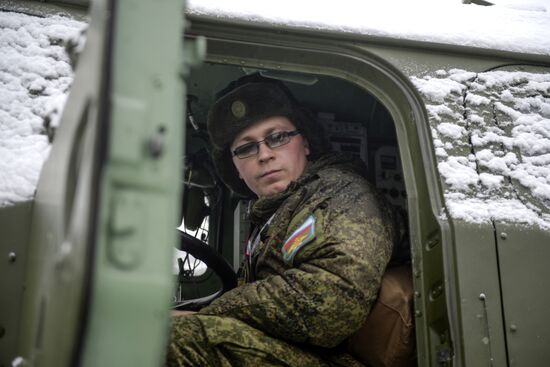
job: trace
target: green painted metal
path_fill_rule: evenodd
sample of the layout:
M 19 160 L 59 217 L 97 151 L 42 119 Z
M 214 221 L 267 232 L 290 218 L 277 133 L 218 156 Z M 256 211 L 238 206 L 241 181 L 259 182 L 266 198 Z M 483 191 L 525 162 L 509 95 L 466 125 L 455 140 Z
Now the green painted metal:
M 78 358 L 82 366 L 149 366 L 160 365 L 164 354 L 173 292 L 172 260 L 173 248 L 177 243 L 176 230 L 180 199 L 180 179 L 185 105 L 182 75 L 193 60 L 183 60 L 182 36 L 184 25 L 182 1 L 171 0 L 160 2 L 121 0 L 112 3 L 113 7 L 109 11 L 113 27 L 101 30 L 110 34 L 112 47 L 107 61 L 110 66 L 110 80 L 106 91 L 111 108 L 104 112 L 110 128 L 107 138 L 107 153 L 101 169 L 98 215 L 89 307 L 81 352 Z M 163 24 L 152 25 L 150 19 L 152 15 Z
M 501 281 L 503 309 L 503 326 L 508 348 L 508 366 L 547 366 L 550 359 L 550 334 L 548 310 L 550 309 L 550 297 L 548 283 L 550 276 L 550 268 L 547 263 L 550 256 L 550 231 L 530 226 L 513 225 L 504 223 L 495 223 L 496 237 L 498 245 L 499 272 Z
M 80 291 L 74 288 L 80 286 L 82 271 L 77 265 L 82 263 L 74 257 L 82 255 L 74 238 L 69 238 L 68 217 L 83 218 L 77 214 L 73 207 L 75 191 L 79 180 L 76 176 L 84 172 L 77 167 L 75 158 L 80 150 L 67 144 L 66 136 L 82 136 L 82 132 L 77 132 L 81 118 L 77 118 L 72 126 L 64 126 L 59 134 L 66 142 L 52 149 L 51 156 L 59 158 L 57 163 L 46 163 L 36 201 L 17 203 L 0 208 L 0 251 L 2 255 L 0 265 L 0 366 L 11 366 L 12 362 L 31 363 L 39 359 L 51 361 L 54 350 L 44 351 L 44 337 L 56 336 L 56 346 L 59 360 L 65 360 L 68 345 L 73 344 L 74 320 L 73 310 L 78 309 L 80 300 Z M 81 9 L 60 7 L 29 1 L 3 1 L 0 5 L 1 10 L 20 11 L 36 15 L 60 14 L 82 19 L 86 13 Z M 48 321 L 70 323 L 66 329 L 58 330 L 58 324 L 52 328 Z M 67 115 L 75 114 L 80 107 L 67 107 Z M 63 242 L 65 246 L 53 246 L 53 237 Z M 61 248 L 68 249 L 73 253 L 61 254 Z M 93 80 L 88 80 L 89 85 L 94 85 Z M 46 198 L 45 191 L 52 195 Z M 65 159 L 59 156 L 65 153 Z
M 89 20 L 88 15 L 88 9 L 89 1 L 85 0 L 81 1 L 77 0 L 73 1 L 47 1 L 25 0 L 3 0 L 0 4 L 0 8 L 10 11 L 17 12 L 21 12 L 38 16 L 50 16 L 59 15 L 83 21 Z
M 16 356 L 17 342 L 19 334 L 19 326 L 24 288 L 24 279 L 25 271 L 28 260 L 28 248 L 29 230 L 31 223 L 32 201 L 15 204 L 0 208 L 0 294 L 0 366 L 8 366 Z
M 422 47 L 400 47 L 400 42 L 388 44 L 355 38 L 353 45 L 333 35 L 321 37 L 311 32 L 290 31 L 268 37 L 269 27 L 222 24 L 197 18 L 189 31 L 209 37 L 209 60 L 218 63 L 260 68 L 337 76 L 360 85 L 377 97 L 390 110 L 395 121 L 409 198 L 409 211 L 416 294 L 417 336 L 419 365 L 447 365 L 490 366 L 507 364 L 506 343 L 503 331 L 497 255 L 492 224 L 476 225 L 445 219 L 441 196 L 435 165 L 431 152 L 431 139 L 426 117 L 414 110 L 414 92 L 400 100 L 400 88 L 405 78 L 400 73 L 417 76 L 430 75 L 440 69 L 461 68 L 477 72 L 522 59 L 521 55 L 491 55 L 483 53 L 469 53 L 466 58 L 462 48 L 431 49 Z M 465 107 L 455 99 L 445 104 L 463 117 Z M 470 155 L 470 148 L 456 154 Z M 393 73 L 392 65 L 400 71 Z M 430 222 L 430 212 L 435 214 Z M 368 69 L 369 64 L 375 68 Z
M 453 272 L 456 272 L 457 286 L 452 289 L 456 301 L 454 313 L 450 316 L 456 318 L 458 325 L 457 339 L 460 343 L 459 348 L 455 348 L 457 353 L 461 354 L 464 366 L 506 366 L 506 347 L 502 322 L 502 305 L 500 297 L 498 266 L 494 229 L 491 223 L 475 224 L 454 220 L 453 224 L 454 240 L 448 244 L 453 255 L 454 263 Z
M 429 299 L 430 288 L 435 284 L 445 285 L 441 247 L 438 241 L 429 251 L 424 250 L 426 245 L 431 242 L 440 230 L 438 214 L 442 209 L 442 198 L 431 145 L 431 139 L 422 102 L 407 78 L 390 64 L 366 51 L 343 49 L 324 39 L 280 35 L 267 37 L 264 33 L 241 29 L 217 28 L 209 24 L 207 29 L 202 28 L 203 24 L 194 23 L 190 31 L 206 36 L 209 42 L 207 60 L 215 63 L 334 76 L 352 82 L 369 91 L 387 107 L 394 120 L 408 193 L 408 200 L 415 280 L 418 296 L 416 300 L 418 357 L 420 365 L 439 365 L 439 351 L 446 348 L 449 339 L 445 297 L 440 297 L 434 302 Z
M 11 238 L 28 257 L 25 282 L 0 285 L 0 289 L 18 293 L 25 287 L 17 353 L 5 354 L 6 347 L 14 343 L 12 321 L 0 318 L 0 363 L 10 363 L 17 355 L 30 365 L 65 366 L 77 363 L 86 366 L 153 366 L 162 364 L 173 288 L 172 249 L 175 244 L 179 198 L 186 91 L 180 77 L 205 54 L 204 36 L 208 39 L 207 61 L 212 63 L 337 77 L 367 90 L 388 109 L 394 121 L 407 190 L 414 281 L 418 366 L 544 366 L 549 358 L 547 345 L 550 341 L 546 311 L 550 302 L 547 292 L 549 274 L 543 259 L 548 258 L 549 231 L 497 223 L 473 224 L 451 219 L 445 212 L 443 193 L 446 187 L 438 175 L 430 131 L 438 123 L 427 116 L 424 101 L 409 80 L 409 76 L 433 75 L 439 69 L 461 68 L 477 72 L 508 63 L 528 60 L 548 63 L 547 57 L 509 53 L 493 54 L 463 47 L 429 47 L 420 43 L 306 30 L 253 25 L 195 17 L 184 49 L 181 36 L 184 29 L 182 1 L 155 2 L 127 0 L 109 2 L 105 0 L 93 2 L 88 42 L 50 159 L 44 168 L 33 212 L 33 229 L 27 252 L 20 228 Z M 224 245 L 233 239 L 232 200 L 226 197 L 222 222 Z M 9 223 L 10 212 L 28 224 L 30 205 L 0 213 L 0 224 Z M 460 116 L 466 116 L 466 107 L 452 98 L 444 103 Z M 0 274 L 8 276 L 24 270 L 7 266 Z M 458 156 L 471 154 L 466 137 Z M 235 250 L 224 246 L 221 252 L 230 259 Z
M 87 37 L 87 45 L 81 56 L 71 91 L 49 157 L 42 170 L 33 207 L 31 236 L 28 248 L 28 262 L 24 281 L 25 289 L 16 358 L 11 362 L 16 365 L 20 364 L 48 366 L 67 366 L 72 364 L 81 333 L 83 314 L 88 286 L 89 258 L 92 247 L 92 228 L 95 206 L 95 195 L 93 183 L 97 150 L 98 108 L 102 85 L 102 72 L 105 43 L 101 32 L 90 29 Z M 96 7 L 93 27 L 101 28 L 105 18 L 105 12 Z

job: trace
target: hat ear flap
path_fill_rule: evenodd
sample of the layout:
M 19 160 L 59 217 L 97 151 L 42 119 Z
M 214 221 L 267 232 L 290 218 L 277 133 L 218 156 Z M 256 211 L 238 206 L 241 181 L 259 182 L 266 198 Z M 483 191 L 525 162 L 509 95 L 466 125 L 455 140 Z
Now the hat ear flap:
M 238 195 L 244 198 L 252 198 L 256 196 L 248 187 L 241 178 L 234 164 L 233 163 L 229 148 L 223 149 L 216 149 L 214 148 L 211 155 L 216 170 L 223 183 Z

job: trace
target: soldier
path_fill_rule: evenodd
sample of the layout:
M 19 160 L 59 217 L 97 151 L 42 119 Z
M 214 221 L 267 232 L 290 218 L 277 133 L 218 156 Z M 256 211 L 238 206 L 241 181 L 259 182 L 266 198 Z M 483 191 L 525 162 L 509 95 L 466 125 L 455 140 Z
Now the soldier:
M 236 85 L 213 105 L 208 117 L 208 128 L 213 146 L 212 158 L 224 183 L 237 194 L 253 198 L 250 217 L 254 229 L 247 244 L 238 287 L 226 293 L 194 315 L 174 316 L 166 366 L 362 366 L 345 349 L 345 340 L 363 324 L 377 295 L 382 275 L 390 258 L 396 233 L 391 211 L 364 177 L 366 168 L 360 160 L 329 152 L 329 144 L 314 121 L 296 101 L 282 83 L 255 78 Z

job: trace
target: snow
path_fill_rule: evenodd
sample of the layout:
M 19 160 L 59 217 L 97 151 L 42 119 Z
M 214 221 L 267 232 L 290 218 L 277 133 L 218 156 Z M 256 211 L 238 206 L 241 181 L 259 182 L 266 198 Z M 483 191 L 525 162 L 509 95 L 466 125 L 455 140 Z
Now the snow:
M 0 88 L 0 207 L 16 202 L 30 200 L 34 194 L 41 168 L 50 148 L 44 121 L 47 115 L 51 126 L 55 126 L 59 117 L 72 81 L 73 74 L 69 59 L 62 45 L 64 41 L 76 36 L 85 27 L 85 23 L 58 16 L 43 18 L 16 13 L 0 12 Z
M 543 228 L 549 229 L 550 216 L 540 216 L 533 210 L 529 208 L 519 200 L 515 199 L 495 199 L 490 206 L 485 200 L 474 198 L 469 198 L 464 195 L 447 195 L 447 206 L 452 217 L 464 219 L 472 223 L 486 223 L 493 219 L 501 221 L 510 222 L 521 223 L 525 225 L 532 225 L 536 224 Z
M 451 217 L 477 223 L 501 220 L 550 228 L 550 74 L 499 70 L 477 74 L 466 70 L 442 69 L 432 75 L 410 78 L 425 100 L 448 213 Z M 494 0 L 498 5 L 490 7 L 463 4 L 459 1 L 440 1 L 376 3 L 342 0 L 336 8 L 331 2 L 304 1 L 288 3 L 283 1 L 269 3 L 246 0 L 190 0 L 188 14 L 231 21 L 244 19 L 252 23 L 264 22 L 302 29 L 326 30 L 454 45 L 464 45 L 508 51 L 550 55 L 550 6 L 547 1 L 530 1 Z M 46 115 L 54 126 L 60 115 L 73 78 L 69 59 L 62 45 L 64 41 L 76 37 L 87 24 L 61 16 L 41 18 L 14 13 L 0 12 L 0 175 L 0 206 L 32 199 L 41 167 L 49 152 L 49 144 L 44 123 Z M 387 12 L 393 16 L 388 22 Z
M 439 170 L 445 190 L 445 201 L 451 217 L 475 223 L 488 222 L 493 220 L 529 224 L 550 230 L 550 117 L 548 113 L 550 102 L 550 73 L 497 70 L 478 74 L 456 70 L 438 71 L 434 75 L 411 79 L 426 100 Z M 447 106 L 454 106 L 454 111 Z
M 479 178 L 475 168 L 471 164 L 468 159 L 464 157 L 448 156 L 446 159 L 438 164 L 439 171 L 443 176 L 446 183 L 455 189 L 460 191 L 462 190 L 467 191 L 470 185 L 476 185 Z
M 430 96 L 430 100 L 435 103 L 442 103 L 446 97 L 452 93 L 459 95 L 463 94 L 465 86 L 459 82 L 450 79 L 444 78 L 446 79 L 432 79 L 428 80 L 418 79 L 416 86 L 419 91 Z M 440 108 L 446 108 L 446 106 L 440 106 Z
M 490 104 L 490 99 L 489 99 L 485 97 L 481 96 L 471 93 L 469 93 L 466 97 L 466 102 L 477 106 Z
M 341 0 L 337 3 L 312 0 L 282 0 L 274 2 L 266 2 L 251 0 L 188 0 L 188 13 L 193 16 L 208 17 L 230 21 L 254 23 L 266 23 L 285 26 L 296 29 L 329 31 L 352 34 L 361 34 L 376 37 L 388 37 L 406 40 L 425 42 L 546 55 L 550 55 L 550 4 L 549 0 L 527 1 L 518 1 L 494 0 L 495 6 L 480 6 L 473 4 L 464 4 L 459 0 L 434 0 L 412 1 L 408 0 L 378 1 Z
M 183 261 L 183 270 L 188 271 L 194 271 L 192 276 L 197 277 L 204 275 L 208 269 L 207 265 L 186 252 L 178 249 L 174 247 L 174 251 L 172 259 L 172 274 L 177 275 L 180 273 L 179 260 Z
M 447 123 L 442 123 L 437 126 L 437 128 L 438 132 L 443 135 L 447 136 L 451 138 L 458 139 L 462 137 L 466 132 L 466 130 L 462 127 L 455 124 Z

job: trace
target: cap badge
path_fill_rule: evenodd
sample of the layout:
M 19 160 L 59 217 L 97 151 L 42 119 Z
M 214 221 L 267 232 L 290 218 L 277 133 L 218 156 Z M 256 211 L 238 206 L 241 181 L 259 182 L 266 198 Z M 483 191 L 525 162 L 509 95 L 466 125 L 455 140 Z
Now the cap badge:
M 239 119 L 243 118 L 246 114 L 247 110 L 246 106 L 242 101 L 238 100 L 237 100 L 232 103 L 231 107 L 231 111 L 234 116 L 238 119 Z

